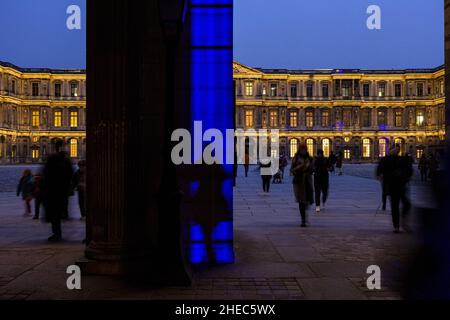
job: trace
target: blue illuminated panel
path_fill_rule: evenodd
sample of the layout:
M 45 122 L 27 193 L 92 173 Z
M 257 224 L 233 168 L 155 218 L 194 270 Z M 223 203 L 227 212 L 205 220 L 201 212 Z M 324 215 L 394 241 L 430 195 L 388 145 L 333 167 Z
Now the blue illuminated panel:
M 225 138 L 227 129 L 234 129 L 234 90 L 232 69 L 233 55 L 233 0 L 190 0 L 191 58 L 191 109 L 192 121 L 203 121 L 203 131 L 213 128 L 220 130 Z M 221 264 L 234 262 L 232 213 L 233 209 L 233 165 L 221 165 L 220 170 L 225 178 L 221 180 L 219 185 L 210 192 L 215 207 L 214 212 L 204 212 L 198 213 L 204 217 L 211 216 L 212 223 L 206 226 L 193 221 L 191 227 L 190 261 L 194 264 L 213 262 Z M 202 190 L 201 181 L 199 189 Z

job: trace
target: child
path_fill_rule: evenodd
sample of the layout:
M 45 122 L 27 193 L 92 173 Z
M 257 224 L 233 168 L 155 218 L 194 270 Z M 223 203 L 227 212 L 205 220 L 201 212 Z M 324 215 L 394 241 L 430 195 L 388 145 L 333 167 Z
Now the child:
M 29 171 L 28 169 L 24 171 L 17 188 L 17 195 L 18 197 L 21 193 L 22 194 L 22 198 L 25 202 L 25 215 L 31 215 L 31 202 L 33 198 L 34 184 L 34 179 L 32 174 L 30 170 Z

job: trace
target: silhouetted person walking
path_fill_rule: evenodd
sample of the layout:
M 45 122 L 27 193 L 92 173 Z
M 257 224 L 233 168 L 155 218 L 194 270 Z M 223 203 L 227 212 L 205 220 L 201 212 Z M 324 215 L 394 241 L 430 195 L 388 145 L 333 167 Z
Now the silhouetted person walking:
M 298 203 L 302 221 L 301 226 L 306 228 L 306 211 L 308 206 L 313 203 L 313 187 L 312 183 L 313 161 L 307 152 L 307 148 L 305 144 L 300 144 L 299 148 L 292 161 L 291 169 L 291 173 L 294 177 L 293 180 L 293 184 L 294 194 Z
M 43 178 L 41 183 L 44 200 L 44 206 L 46 214 L 46 221 L 51 223 L 53 235 L 47 239 L 52 242 L 60 241 L 62 236 L 61 227 L 61 220 L 67 208 L 68 197 L 72 187 L 72 182 L 73 170 L 71 162 L 66 152 L 62 151 L 63 142 L 61 140 L 57 140 L 55 144 L 56 153 L 53 154 L 48 158 L 43 170 Z
M 75 190 L 76 188 L 78 195 L 78 202 L 81 216 L 81 220 L 83 220 L 86 216 L 86 196 L 85 198 L 86 190 L 86 161 L 81 159 L 78 163 L 78 170 L 75 172 L 73 180 L 73 186 Z
M 33 219 L 37 220 L 38 218 L 39 220 L 40 212 L 40 208 L 42 204 L 42 195 L 41 188 L 42 174 L 39 173 L 34 176 L 35 182 L 33 193 L 33 196 L 35 200 L 34 202 L 35 204 L 35 211 Z
M 31 215 L 31 202 L 33 198 L 34 183 L 34 179 L 32 174 L 30 170 L 26 169 L 28 170 L 24 170 L 23 174 L 18 184 L 17 189 L 17 196 L 23 195 L 22 196 L 23 201 L 24 199 L 25 207 L 25 214 L 23 215 Z
M 244 163 L 245 177 L 248 177 L 249 168 L 250 162 L 250 158 L 248 153 L 246 152 L 244 159 Z
M 390 197 L 392 214 L 392 219 L 395 233 L 400 233 L 400 201 L 402 204 L 402 225 L 404 230 L 408 231 L 409 229 L 407 224 L 407 220 L 411 206 L 411 203 L 407 194 L 407 187 L 413 173 L 412 164 L 409 158 L 405 156 L 399 156 L 400 148 L 397 144 L 395 147 L 390 150 L 389 154 L 386 158 L 380 171 L 383 176 L 383 178 L 386 182 L 386 194 Z
M 343 159 L 342 152 L 339 151 L 336 156 L 336 167 L 338 175 L 341 176 L 343 173 L 342 169 L 343 165 Z
M 330 164 L 329 172 L 330 171 L 332 173 L 336 172 L 335 171 L 335 166 L 337 161 L 337 157 L 336 156 L 333 152 L 334 151 L 331 151 L 328 159 Z
M 322 150 L 318 150 L 317 155 L 314 159 L 313 165 L 314 177 L 315 202 L 316 204 L 316 213 L 320 212 L 321 208 L 321 194 L 322 196 L 322 204 L 325 205 L 328 196 L 329 182 L 329 175 L 328 171 L 330 166 L 328 159 L 324 157 L 324 153 Z
M 381 187 L 382 193 L 381 191 L 382 205 L 382 210 L 384 211 L 386 210 L 387 198 L 387 194 L 386 179 L 384 179 L 385 162 L 386 158 L 387 157 L 382 157 L 384 158 L 381 158 L 378 164 L 376 171 L 376 176 L 379 181 L 380 181 Z
M 421 157 L 419 161 L 418 168 L 420 172 L 422 182 L 426 182 L 428 179 L 428 160 L 426 154 L 424 153 Z
M 272 176 L 272 174 L 261 174 L 263 187 L 263 192 L 265 193 L 269 193 L 270 189 L 270 185 Z M 263 168 L 270 169 L 271 165 L 271 161 L 267 162 L 269 163 L 264 164 L 260 163 L 260 168 Z

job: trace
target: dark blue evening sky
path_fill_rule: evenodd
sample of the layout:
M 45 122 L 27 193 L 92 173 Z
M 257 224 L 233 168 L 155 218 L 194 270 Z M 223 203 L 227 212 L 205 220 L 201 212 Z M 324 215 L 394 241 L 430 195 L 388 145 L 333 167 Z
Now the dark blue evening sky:
M 420 68 L 436 67 L 444 63 L 443 0 L 235 0 L 234 30 L 235 38 L 234 58 L 242 63 L 257 67 L 276 68 Z M 0 0 L 0 60 L 7 61 L 23 67 L 73 68 L 86 68 L 86 28 L 85 24 L 86 10 L 86 0 Z M 69 31 L 66 27 L 66 8 L 73 3 L 81 7 L 83 21 L 82 30 Z M 366 10 L 370 4 L 380 5 L 382 12 L 382 29 L 373 31 L 367 29 L 366 24 L 367 17 Z
M 12 63 L 22 67 L 74 68 L 85 68 L 86 62 L 86 30 L 85 26 L 86 10 L 85 0 L 0 0 L 0 60 Z M 82 13 L 82 29 L 70 31 L 66 26 L 66 21 L 69 15 L 65 12 L 71 4 L 80 6 Z
M 402 68 L 421 68 L 436 67 L 444 64 L 444 9 L 443 0 L 262 0 L 235 0 L 234 29 L 234 60 L 254 67 L 275 68 L 369 68 L 381 69 Z M 366 12 L 368 6 L 373 4 L 380 6 L 382 11 L 382 30 L 369 30 L 366 26 L 366 21 L 369 16 Z

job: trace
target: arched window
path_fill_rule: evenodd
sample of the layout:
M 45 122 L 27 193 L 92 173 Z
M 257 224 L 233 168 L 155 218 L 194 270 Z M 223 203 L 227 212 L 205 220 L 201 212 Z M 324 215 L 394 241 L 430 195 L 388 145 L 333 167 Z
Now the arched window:
M 77 139 L 71 139 L 70 142 L 70 157 L 75 158 L 79 157 L 78 156 L 78 143 Z
M 370 158 L 371 156 L 371 143 L 370 139 L 366 138 L 367 139 L 363 139 L 363 152 L 362 154 L 363 158 Z
M 307 150 L 310 156 L 313 156 L 314 154 L 314 140 L 312 139 L 308 139 L 306 140 Z
M 387 154 L 387 150 L 388 146 L 387 141 L 385 138 L 381 138 L 380 140 L 379 138 L 379 157 L 385 157 Z
M 324 153 L 325 158 L 330 156 L 330 140 L 328 139 L 323 139 L 322 144 L 322 149 Z
M 298 150 L 298 140 L 296 139 L 291 139 L 290 142 L 290 154 L 291 158 L 293 158 L 297 152 Z
M 397 144 L 400 148 L 399 154 L 400 156 L 404 155 L 405 151 L 404 153 L 405 145 L 404 140 L 400 138 L 396 138 L 394 141 L 394 142 L 397 147 Z

